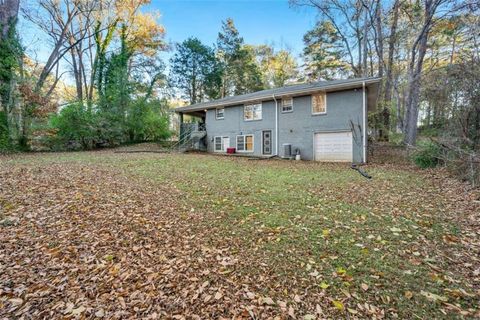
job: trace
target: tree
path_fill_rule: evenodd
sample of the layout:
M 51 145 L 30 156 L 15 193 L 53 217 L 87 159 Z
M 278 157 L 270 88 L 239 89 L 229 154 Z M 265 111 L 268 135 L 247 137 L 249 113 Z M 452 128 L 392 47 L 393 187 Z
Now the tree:
M 124 117 L 127 110 L 132 90 L 129 75 L 129 62 L 133 54 L 133 50 L 127 41 L 127 27 L 123 25 L 120 32 L 120 50 L 111 54 L 109 58 L 106 61 L 105 73 L 98 75 L 100 76 L 99 83 L 102 83 L 101 88 L 99 91 L 99 106 L 103 111 L 107 111 L 114 117 L 121 121 Z
M 196 38 L 190 38 L 177 45 L 177 50 L 171 61 L 171 66 L 170 81 L 173 86 L 181 90 L 183 96 L 189 100 L 190 104 L 194 104 L 202 101 L 207 98 L 211 99 L 219 96 L 222 77 L 222 70 L 213 49 L 203 44 Z
M 436 15 L 442 5 L 453 6 L 445 10 L 455 10 L 455 2 L 444 0 L 426 0 L 421 4 L 422 20 L 420 28 L 413 44 L 410 50 L 410 61 L 408 65 L 408 85 L 406 102 L 405 129 L 404 143 L 407 145 L 415 145 L 417 136 L 417 130 L 420 99 L 421 80 L 425 55 L 427 52 L 429 38 L 432 28 L 437 20 Z
M 304 35 L 303 39 L 305 46 L 303 52 L 303 54 L 305 65 L 304 64 L 307 79 L 314 80 L 330 80 L 348 73 L 348 64 L 343 61 L 342 60 L 344 56 L 343 47 L 341 42 L 341 38 L 331 22 L 327 21 L 318 21 L 315 27 Z
M 37 9 L 31 10 L 24 9 L 23 12 L 26 18 L 36 25 L 40 29 L 45 32 L 47 36 L 51 38 L 53 45 L 46 61 L 41 68 L 39 75 L 34 87 L 34 92 L 39 93 L 43 90 L 47 79 L 58 66 L 60 62 L 87 34 L 83 29 L 74 29 L 73 20 L 86 13 L 91 14 L 95 7 L 91 2 L 87 1 L 83 2 L 77 1 L 72 2 L 67 0 L 60 1 L 48 0 L 40 0 L 38 4 L 40 10 Z M 61 76 L 55 73 L 56 78 L 46 92 L 50 93 L 53 91 Z
M 233 94 L 235 72 L 234 63 L 243 44 L 243 38 L 239 36 L 239 32 L 236 28 L 232 19 L 228 18 L 227 20 L 222 22 L 222 31 L 218 33 L 217 44 L 217 55 L 224 71 L 222 77 L 221 97 L 224 97 Z
M 318 11 L 320 19 L 320 24 L 328 22 L 330 27 L 335 31 L 333 33 L 338 37 L 338 41 L 342 43 L 343 51 L 343 57 L 354 77 L 368 76 L 372 72 L 367 69 L 367 58 L 369 42 L 368 35 L 369 28 L 368 13 L 366 8 L 361 1 L 339 0 L 289 0 L 294 5 L 312 7 Z
M 7 37 L 10 31 L 10 28 L 15 26 L 17 19 L 19 9 L 19 5 L 20 1 L 18 0 L 3 0 L 0 4 L 0 39 L 3 39 Z
M 152 101 L 157 99 L 164 72 L 164 65 L 157 54 L 166 48 L 163 38 L 166 30 L 156 22 L 157 14 L 153 12 L 144 13 L 140 10 L 149 0 L 41 0 L 36 8 L 27 8 L 23 10 L 26 17 L 38 26 L 52 40 L 49 55 L 45 63 L 34 62 L 31 73 L 34 90 L 30 92 L 25 84 L 23 95 L 35 98 L 26 100 L 29 109 L 35 110 L 39 102 L 53 101 L 57 86 L 65 75 L 71 75 L 75 94 L 69 101 L 78 106 L 75 112 L 64 115 L 63 122 L 53 121 L 49 125 L 65 124 L 61 127 L 55 128 L 61 131 L 61 139 L 68 147 L 68 138 L 80 136 L 68 134 L 68 128 L 75 125 L 72 115 L 83 115 L 92 138 L 88 138 L 88 143 L 79 142 L 85 148 L 119 144 L 134 139 L 149 139 L 162 136 L 159 131 L 141 134 L 131 128 L 134 122 L 136 128 L 142 127 L 142 120 L 151 127 L 154 123 L 161 124 L 158 129 L 163 132 L 169 118 L 159 113 L 159 108 L 152 108 Z
M 264 88 L 272 88 L 284 86 L 287 82 L 296 80 L 298 74 L 298 68 L 296 60 L 288 49 L 283 49 L 276 51 L 273 46 L 265 45 L 254 46 L 248 45 L 249 49 L 253 51 L 255 55 L 262 74 L 262 80 Z
M 263 89 L 262 78 L 260 70 L 256 62 L 254 53 L 251 48 L 245 47 L 243 39 L 236 28 L 232 19 L 230 17 L 222 23 L 222 30 L 219 34 L 217 40 L 217 55 L 220 61 L 223 71 L 221 97 L 232 95 L 236 95 L 256 91 Z
M 22 49 L 17 36 L 16 27 L 19 8 L 19 0 L 5 0 L 0 3 L 0 107 L 0 149 L 9 147 L 12 143 L 13 128 L 12 113 L 15 105 L 13 99 L 16 85 L 15 84 L 18 71 L 22 57 Z
M 394 63 L 394 58 L 395 50 L 397 46 L 397 30 L 399 17 L 400 5 L 400 0 L 395 0 L 392 10 L 392 14 L 388 44 L 388 53 L 387 62 L 385 68 L 386 75 L 385 78 L 384 94 L 383 101 L 384 105 L 383 114 L 383 137 L 381 136 L 384 140 L 389 140 L 390 122 L 390 108 L 392 104 L 393 81 L 394 75 L 393 71 Z M 380 40 L 379 45 L 383 47 L 383 37 L 381 42 Z M 383 48 L 382 53 L 383 55 Z
M 234 84 L 233 93 L 235 95 L 239 95 L 257 91 L 264 89 L 261 72 L 256 60 L 255 52 L 249 47 L 244 45 L 236 54 L 236 59 L 232 61 L 232 66 L 234 71 L 233 86 Z

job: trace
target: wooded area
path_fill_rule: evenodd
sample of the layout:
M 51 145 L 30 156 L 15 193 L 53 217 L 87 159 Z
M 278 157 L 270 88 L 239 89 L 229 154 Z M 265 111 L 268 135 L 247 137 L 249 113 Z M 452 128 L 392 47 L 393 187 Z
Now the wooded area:
M 449 164 L 471 181 L 478 180 L 480 137 L 480 86 L 479 51 L 480 23 L 478 2 L 471 0 L 376 1 L 368 0 L 290 0 L 291 10 L 314 10 L 318 15 L 317 24 L 303 35 L 304 49 L 301 57 L 296 57 L 288 46 L 252 45 L 245 42 L 233 20 L 228 18 L 223 21 L 215 44 L 210 46 L 193 37 L 171 45 L 165 42 L 165 29 L 157 22 L 158 12 L 147 11 L 149 1 L 93 0 L 34 1 L 4 0 L 1 4 L 1 78 L 0 149 L 5 150 L 35 148 L 39 144 L 48 149 L 87 149 L 139 141 L 154 141 L 171 136 L 169 108 L 182 100 L 190 104 L 208 100 L 301 82 L 354 77 L 382 77 L 377 112 L 370 114 L 370 140 L 401 144 L 415 150 L 417 163 L 423 166 Z M 16 28 L 19 17 L 35 26 L 48 40 L 49 56 L 42 62 L 34 56 L 26 54 L 22 42 L 22 31 Z M 169 50 L 174 52 L 170 61 L 163 61 L 159 54 Z

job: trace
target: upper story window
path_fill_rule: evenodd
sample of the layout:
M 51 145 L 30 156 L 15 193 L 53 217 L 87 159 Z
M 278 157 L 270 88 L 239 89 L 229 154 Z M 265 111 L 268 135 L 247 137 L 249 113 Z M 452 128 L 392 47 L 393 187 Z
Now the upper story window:
M 282 109 L 281 109 L 283 113 L 290 112 L 294 111 L 293 110 L 293 98 L 285 98 L 283 99 L 282 100 Z
M 262 118 L 262 105 L 261 103 L 259 104 L 244 105 L 244 121 L 261 120 Z
M 326 93 L 324 92 L 318 92 L 320 93 L 313 94 L 312 97 L 312 114 L 324 114 L 327 112 L 326 97 Z
M 222 119 L 224 119 L 224 108 L 217 108 L 216 111 L 216 118 L 217 120 Z

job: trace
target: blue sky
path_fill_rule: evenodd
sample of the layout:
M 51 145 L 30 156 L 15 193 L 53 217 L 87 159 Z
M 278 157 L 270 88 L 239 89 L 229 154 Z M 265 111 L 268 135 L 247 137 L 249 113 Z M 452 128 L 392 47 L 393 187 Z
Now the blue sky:
M 210 45 L 214 44 L 221 29 L 221 23 L 229 17 L 233 19 L 237 28 L 247 44 L 269 44 L 279 48 L 289 48 L 298 59 L 303 49 L 303 35 L 315 25 L 316 14 L 314 9 L 302 7 L 290 7 L 287 0 L 215 0 L 152 0 L 150 4 L 143 8 L 144 12 L 151 11 L 160 12 L 159 23 L 165 27 L 166 31 L 165 40 L 170 43 L 180 42 L 190 37 L 197 37 L 204 43 Z M 45 62 L 51 49 L 49 45 L 44 45 L 50 41 L 47 35 L 29 22 L 22 18 L 20 18 L 19 29 L 23 44 L 30 55 L 41 62 Z M 36 6 L 36 0 L 23 2 L 22 6 L 29 7 L 34 10 Z M 173 52 L 161 53 L 167 63 Z
M 286 46 L 292 49 L 296 57 L 301 53 L 303 46 L 302 38 L 306 31 L 312 28 L 315 22 L 315 11 L 311 8 L 290 8 L 287 0 L 266 0 L 260 1 L 240 0 L 207 1 L 195 0 L 153 0 L 147 9 L 159 10 L 161 14 L 160 23 L 166 27 L 166 40 L 170 42 L 180 42 L 191 36 L 197 37 L 206 44 L 213 45 L 221 28 L 221 22 L 229 17 L 233 19 L 238 30 L 247 44 L 274 44 L 278 47 Z

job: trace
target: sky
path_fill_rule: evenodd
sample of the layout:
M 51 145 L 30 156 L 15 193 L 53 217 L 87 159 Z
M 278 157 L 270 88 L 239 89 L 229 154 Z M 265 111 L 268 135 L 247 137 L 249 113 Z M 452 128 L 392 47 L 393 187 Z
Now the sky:
M 311 8 L 299 7 L 291 8 L 287 0 L 264 0 L 258 1 L 240 0 L 207 1 L 197 0 L 153 0 L 147 9 L 157 10 L 161 13 L 160 22 L 166 29 L 166 41 L 171 42 L 180 42 L 192 36 L 199 38 L 204 44 L 213 45 L 221 28 L 221 22 L 228 18 L 232 18 L 246 44 L 273 44 L 278 47 L 289 47 L 297 57 L 302 52 L 303 46 L 302 38 L 304 34 L 315 25 L 315 11 Z
M 315 25 L 316 15 L 314 8 L 300 7 L 290 7 L 287 0 L 170 0 L 151 0 L 150 4 L 143 8 L 143 12 L 154 11 L 160 13 L 159 21 L 166 29 L 165 40 L 171 44 L 181 42 L 190 37 L 197 37 L 205 44 L 212 46 L 216 43 L 218 33 L 221 29 L 222 22 L 228 18 L 232 18 L 239 32 L 246 44 L 268 44 L 278 48 L 289 48 L 298 60 L 303 48 L 303 35 Z M 44 45 L 50 41 L 48 36 L 27 20 L 20 18 L 19 29 L 23 44 L 30 55 L 35 59 L 44 63 L 47 59 L 51 49 L 50 45 Z M 168 59 L 173 55 L 173 51 L 160 53 L 168 66 Z M 23 2 L 23 7 L 36 8 L 36 0 Z

